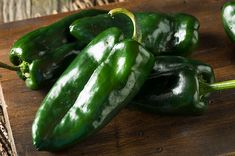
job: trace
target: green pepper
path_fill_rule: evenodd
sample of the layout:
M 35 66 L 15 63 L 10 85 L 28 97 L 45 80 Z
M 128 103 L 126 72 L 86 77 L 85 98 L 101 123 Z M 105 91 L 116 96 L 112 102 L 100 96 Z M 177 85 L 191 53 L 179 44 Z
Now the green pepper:
M 137 21 L 139 28 L 142 33 L 142 37 L 141 42 L 144 47 L 156 55 L 172 55 L 189 56 L 196 47 L 198 43 L 198 37 L 199 21 L 193 16 L 181 13 L 170 15 L 165 14 L 161 13 L 146 12 L 144 13 L 135 13 Z M 71 34 L 79 40 L 83 39 L 83 42 L 87 43 L 91 40 L 98 34 L 102 31 L 110 27 L 117 27 L 121 29 L 124 33 L 126 37 L 130 37 L 131 28 L 131 24 L 129 19 L 122 15 L 118 15 L 115 19 L 105 14 L 95 16 L 82 18 L 75 21 L 71 24 L 70 29 Z
M 69 30 L 69 25 L 75 20 L 79 18 L 97 15 L 101 13 L 105 13 L 105 11 L 99 10 L 85 10 L 80 12 L 66 17 L 57 22 L 45 27 L 42 27 L 31 32 L 26 34 L 16 41 L 12 47 L 10 51 L 10 61 L 16 66 L 8 68 L 10 65 L 4 65 L 1 63 L 0 67 L 7 67 L 8 69 L 15 70 L 21 79 L 25 80 L 26 86 L 32 89 L 37 89 L 43 85 L 47 81 L 59 76 L 62 72 L 65 67 L 66 62 L 71 62 L 72 58 L 75 58 L 74 51 L 78 52 L 78 50 L 85 46 L 82 42 L 76 41 L 76 39 L 70 35 Z
M 58 48 L 51 50 L 52 53 L 51 53 L 46 56 L 39 59 L 34 60 L 33 62 L 29 64 L 27 71 L 19 72 L 17 73 L 19 74 L 26 73 L 22 76 L 25 76 L 25 80 L 26 86 L 30 88 L 31 89 L 36 89 L 41 88 L 46 85 L 48 85 L 48 81 L 46 80 L 53 80 L 60 76 L 62 72 L 63 71 L 68 67 L 69 63 L 77 56 L 80 51 L 78 50 L 80 47 L 78 43 L 74 42 L 72 43 L 65 44 Z
M 144 110 L 155 113 L 159 114 L 190 115 L 197 115 L 201 114 L 207 110 L 208 106 L 208 97 L 210 93 L 215 91 L 235 88 L 235 80 L 231 80 L 222 82 L 215 83 L 214 73 L 211 66 L 202 62 L 181 57 L 173 56 L 159 56 L 156 60 L 153 69 L 154 69 L 148 79 L 143 86 L 138 94 L 131 103 L 136 106 Z
M 11 49 L 10 54 L 10 60 L 13 64 L 17 66 L 24 62 L 30 63 L 36 59 L 40 59 L 43 56 L 49 54 L 47 53 L 52 53 L 51 49 L 52 50 L 59 47 L 64 44 L 69 43 L 75 40 L 70 34 L 69 31 L 69 25 L 75 20 L 84 17 L 93 16 L 101 13 L 105 13 L 105 11 L 99 10 L 84 10 L 80 12 L 66 17 L 48 26 L 40 28 L 26 34 L 16 41 Z
M 84 139 L 93 134 L 103 127 L 130 101 L 136 94 L 148 76 L 152 69 L 154 62 L 154 57 L 139 44 L 136 40 L 137 36 L 136 35 L 134 16 L 126 10 L 122 9 L 115 9 L 110 11 L 110 14 L 125 13 L 133 20 L 134 28 L 133 39 L 123 39 L 123 36 L 121 32 L 118 28 L 109 28 L 100 34 L 79 54 L 54 85 L 44 100 L 36 115 L 32 128 L 33 142 L 38 150 L 58 150 L 66 147 Z
M 231 1 L 227 1 L 229 2 L 224 3 L 222 10 L 221 17 L 222 15 L 222 20 L 225 31 L 229 37 L 234 43 L 235 41 L 235 2 Z
M 78 56 L 77 56 L 63 73 L 54 85 L 44 100 L 42 105 L 39 109 L 36 116 L 33 127 L 33 137 L 35 146 L 39 149 L 43 149 L 47 146 L 45 141 L 44 136 L 50 136 L 57 124 L 59 124 L 66 113 L 71 109 L 75 102 L 77 98 L 77 94 L 81 92 L 95 69 L 106 59 L 114 45 L 120 41 L 123 37 L 123 36 L 120 30 L 116 28 L 110 28 L 100 34 L 85 47 Z
M 182 13 L 178 13 L 171 16 L 174 22 L 174 30 L 173 28 L 174 33 L 173 42 L 172 40 L 170 48 L 171 47 L 168 51 L 170 51 L 170 53 L 168 53 L 172 55 L 183 56 L 188 56 L 195 50 L 198 45 L 199 40 L 198 33 L 199 33 L 198 30 L 200 26 L 199 21 L 193 16 L 186 14 Z

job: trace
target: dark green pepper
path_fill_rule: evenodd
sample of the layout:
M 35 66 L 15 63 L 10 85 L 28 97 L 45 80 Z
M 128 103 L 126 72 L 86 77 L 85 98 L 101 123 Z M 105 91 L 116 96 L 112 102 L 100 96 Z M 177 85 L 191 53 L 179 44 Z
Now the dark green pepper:
M 191 115 L 196 115 L 201 114 L 207 110 L 208 106 L 208 101 L 207 99 L 211 92 L 227 89 L 235 88 L 235 81 L 231 80 L 223 82 L 214 83 L 215 80 L 213 70 L 210 65 L 198 61 L 176 56 L 158 56 L 156 60 L 153 70 L 149 78 L 145 83 L 138 94 L 132 102 L 132 104 L 137 106 L 142 109 L 155 113 L 164 114 Z
M 170 53 L 168 53 L 174 55 L 179 56 L 189 56 L 196 48 L 198 44 L 199 40 L 198 33 L 200 25 L 199 26 L 199 21 L 193 16 L 186 14 L 182 13 L 178 13 L 173 15 L 172 16 L 172 17 L 174 25 L 174 30 L 173 28 L 174 33 L 174 37 L 170 47 L 172 47 L 172 49 L 169 49 Z M 161 51 L 160 54 L 161 56 Z
M 141 42 L 143 46 L 156 55 L 174 55 L 189 56 L 196 47 L 198 43 L 198 35 L 199 21 L 194 17 L 190 15 L 180 13 L 171 15 L 160 13 L 147 12 L 145 13 L 135 13 L 137 19 L 137 23 L 142 33 L 142 37 Z M 126 37 L 130 37 L 131 35 L 130 33 L 132 28 L 131 23 L 129 19 L 122 15 L 117 15 L 114 19 L 109 16 L 105 14 L 95 16 L 91 17 L 87 17 L 79 19 L 72 23 L 70 27 L 70 31 L 73 36 L 80 40 L 84 38 L 86 39 L 82 40 L 86 43 L 93 39 L 94 37 L 102 31 L 110 27 L 119 27 L 124 33 Z
M 235 41 L 235 2 L 231 1 L 226 2 L 223 6 L 221 16 L 222 16 L 222 20 L 224 27 L 225 31 L 229 37 L 234 43 Z
M 58 80 L 44 100 L 42 105 L 39 109 L 32 127 L 33 139 L 34 144 L 38 150 L 59 150 L 84 139 L 93 134 L 106 125 L 134 96 L 147 78 L 152 69 L 154 62 L 154 57 L 147 51 L 136 41 L 132 39 L 123 39 L 119 29 L 115 28 L 110 28 L 97 36 L 75 59 Z M 127 10 L 120 9 L 114 10 L 111 13 L 125 12 L 134 19 Z M 135 32 L 132 38 L 136 38 Z
M 39 59 L 34 60 L 31 64 L 29 64 L 27 71 L 21 72 L 17 72 L 20 74 L 24 73 L 26 86 L 30 88 L 31 89 L 36 89 L 41 88 L 45 85 L 49 85 L 47 80 L 53 80 L 60 76 L 61 74 L 77 55 L 80 51 L 78 50 L 80 47 L 78 43 L 74 42 L 72 43 L 65 44 L 58 48 L 51 50 L 53 52 L 46 56 L 42 57 Z
M 69 25 L 75 20 L 79 18 L 97 15 L 101 13 L 105 13 L 105 11 L 99 10 L 85 10 L 80 12 L 66 17 L 59 21 L 52 24 L 48 26 L 37 29 L 23 36 L 15 42 L 11 49 L 10 54 L 10 61 L 16 66 L 9 69 L 17 70 L 17 73 L 21 79 L 25 80 L 26 86 L 32 89 L 37 89 L 47 81 L 59 76 L 65 68 L 66 62 L 71 62 L 72 58 L 76 58 L 74 52 L 78 53 L 78 50 L 85 46 L 82 42 L 77 41 L 74 37 L 70 35 L 69 30 Z M 4 65 L 0 67 L 5 67 L 8 65 Z
M 70 109 L 74 104 L 77 98 L 77 94 L 79 94 L 83 89 L 92 74 L 97 67 L 106 59 L 114 45 L 120 41 L 123 37 L 121 31 L 115 28 L 110 28 L 103 32 L 88 44 L 74 60 L 69 67 L 65 70 L 61 76 L 54 85 L 44 100 L 42 105 L 38 111 L 34 122 L 33 129 L 33 138 L 35 146 L 39 149 L 43 149 L 47 147 L 44 137 L 53 133 L 54 128 L 60 121 L 63 117 Z M 52 127 L 47 127 L 50 125 Z
M 24 62 L 30 63 L 36 59 L 40 59 L 43 56 L 49 54 L 47 53 L 52 53 L 51 49 L 52 50 L 59 47 L 64 44 L 70 43 L 71 41 L 75 41 L 75 39 L 70 35 L 69 30 L 69 25 L 75 20 L 83 17 L 94 16 L 103 13 L 105 13 L 105 11 L 99 10 L 84 10 L 80 12 L 66 17 L 48 26 L 40 28 L 26 34 L 16 41 L 12 47 L 10 53 L 10 60 L 13 64 L 17 66 Z

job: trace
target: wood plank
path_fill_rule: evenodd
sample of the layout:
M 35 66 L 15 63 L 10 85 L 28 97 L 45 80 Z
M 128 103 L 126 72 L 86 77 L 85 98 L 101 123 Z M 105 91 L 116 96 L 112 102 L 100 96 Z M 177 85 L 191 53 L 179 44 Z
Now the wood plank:
M 24 82 L 18 79 L 15 73 L 0 69 L 0 73 L 4 76 L 1 79 L 5 100 L 8 107 L 9 118 L 10 120 L 18 154 L 25 156 L 29 155 L 40 156 L 47 156 L 58 155 L 62 156 L 93 155 L 192 155 L 217 155 L 235 152 L 235 133 L 235 112 L 235 91 L 228 91 L 221 93 L 215 93 L 210 97 L 211 101 L 208 112 L 201 116 L 188 117 L 165 116 L 155 115 L 128 108 L 121 111 L 108 125 L 95 135 L 80 143 L 73 147 L 59 153 L 41 152 L 36 151 L 32 145 L 31 136 L 31 125 L 36 111 L 47 91 L 31 91 L 25 87 Z M 231 44 L 225 33 L 221 22 L 220 11 L 222 4 L 225 2 L 221 0 L 206 0 L 202 1 L 198 0 L 168 0 L 164 1 L 148 0 L 133 0 L 130 2 L 110 5 L 101 8 L 109 9 L 116 7 L 125 7 L 133 11 L 144 11 L 181 12 L 190 13 L 198 18 L 201 24 L 200 31 L 200 44 L 192 57 L 203 61 L 210 64 L 214 67 L 217 80 L 235 79 L 235 56 L 234 52 L 235 46 Z M 55 16 L 51 16 L 12 23 L 0 25 L 0 59 L 8 63 L 8 51 L 13 42 L 23 34 L 41 26 L 46 25 L 68 14 L 60 14 Z
M 7 110 L 7 106 L 5 102 L 2 90 L 1 83 L 0 85 L 0 111 L 1 113 L 0 118 L 1 116 L 0 123 L 0 130 L 2 135 L 1 136 L 1 141 L 3 142 L 0 142 L 1 146 L 0 154 L 13 155 L 13 156 L 17 155 L 16 149 L 12 132 L 11 128 L 8 114 Z

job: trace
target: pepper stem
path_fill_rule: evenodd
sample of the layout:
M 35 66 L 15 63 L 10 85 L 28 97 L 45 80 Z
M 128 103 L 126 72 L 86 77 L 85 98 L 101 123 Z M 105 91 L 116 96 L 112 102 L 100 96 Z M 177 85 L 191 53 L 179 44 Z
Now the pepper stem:
M 209 89 L 209 91 L 214 92 L 212 91 L 226 90 L 231 89 L 235 89 L 235 80 L 228 80 L 226 81 L 213 83 L 208 85 Z
M 228 80 L 226 81 L 213 83 L 211 84 L 201 82 L 199 83 L 200 85 L 200 93 L 202 94 L 206 94 L 208 93 L 222 90 L 235 89 L 235 80 Z
M 128 10 L 123 8 L 116 8 L 111 10 L 110 10 L 108 14 L 110 14 L 112 17 L 116 14 L 120 14 L 120 13 L 125 15 L 129 17 L 132 22 L 133 26 L 133 32 L 132 39 L 133 39 L 139 42 L 141 41 L 141 33 L 140 33 L 138 28 L 137 25 L 136 19 L 134 14 Z
M 18 71 L 21 69 L 17 66 L 11 66 L 4 63 L 0 62 L 0 68 L 3 68 L 14 71 Z

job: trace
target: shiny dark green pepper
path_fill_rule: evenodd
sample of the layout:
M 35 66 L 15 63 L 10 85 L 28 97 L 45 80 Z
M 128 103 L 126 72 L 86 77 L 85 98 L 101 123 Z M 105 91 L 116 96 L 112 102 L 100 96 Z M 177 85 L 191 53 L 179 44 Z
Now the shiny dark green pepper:
M 75 59 L 78 49 L 82 49 L 85 45 L 81 42 L 77 41 L 69 32 L 69 25 L 75 20 L 79 18 L 93 16 L 98 14 L 105 13 L 105 11 L 99 10 L 85 10 L 78 13 L 70 15 L 52 24 L 45 27 L 42 27 L 26 34 L 16 41 L 12 47 L 10 51 L 10 61 L 16 67 L 9 68 L 17 71 L 17 73 L 21 79 L 25 80 L 26 86 L 32 89 L 37 89 L 41 87 L 47 81 L 57 77 L 61 74 L 66 67 L 66 63 L 71 62 L 73 57 Z M 8 65 L 0 65 L 1 67 L 5 67 Z
M 36 59 L 40 59 L 43 56 L 47 55 L 48 53 L 52 53 L 51 49 L 52 50 L 59 47 L 64 44 L 70 43 L 71 41 L 75 41 L 75 39 L 70 35 L 69 30 L 69 25 L 75 20 L 83 17 L 94 16 L 103 13 L 105 13 L 105 11 L 99 10 L 83 10 L 81 12 L 67 16 L 60 20 L 52 24 L 35 30 L 26 34 L 16 41 L 12 47 L 10 53 L 10 60 L 13 64 L 17 66 L 24 62 L 30 63 Z
M 234 43 L 235 41 L 235 2 L 233 1 L 230 1 L 226 2 L 223 6 L 221 16 L 222 16 L 222 20 L 225 31 L 229 37 Z
M 71 43 L 65 44 L 58 48 L 51 50 L 52 52 L 46 56 L 40 58 L 35 60 L 31 63 L 30 62 L 28 69 L 24 70 L 25 82 L 26 86 L 30 88 L 31 89 L 36 89 L 41 88 L 48 84 L 51 81 L 59 77 L 61 74 L 77 55 L 80 51 L 80 47 L 78 42 L 75 42 Z M 22 74 L 24 72 L 18 72 L 18 74 Z M 29 74 L 27 76 L 26 72 L 27 73 Z
M 189 56 L 196 47 L 198 43 L 198 37 L 199 21 L 193 16 L 181 13 L 171 15 L 160 13 L 146 12 L 144 13 L 135 13 L 137 21 L 138 26 L 142 33 L 141 44 L 147 49 L 151 52 L 156 55 L 172 55 Z M 72 23 L 70 27 L 70 31 L 73 36 L 80 40 L 84 38 L 86 39 L 82 40 L 86 43 L 93 39 L 94 37 L 102 31 L 110 27 L 119 27 L 124 33 L 126 37 L 130 37 L 132 35 L 130 33 L 132 28 L 131 23 L 129 19 L 122 15 L 116 15 L 115 19 L 105 14 L 95 16 L 91 17 L 87 17 L 79 19 Z
M 100 34 L 79 54 L 54 85 L 47 96 L 44 100 L 42 105 L 39 109 L 32 127 L 33 138 L 33 142 L 38 150 L 59 150 L 82 140 L 91 135 L 106 125 L 136 94 L 147 78 L 152 69 L 154 62 L 154 58 L 152 54 L 147 51 L 134 39 L 127 39 L 123 40 L 123 36 L 121 32 L 118 28 L 110 28 Z M 113 10 L 111 13 L 119 12 L 123 12 L 123 9 Z M 136 38 L 134 34 L 132 38 Z
M 65 140 L 63 141 L 53 143 L 55 141 L 50 142 L 50 136 L 53 135 L 55 127 L 60 123 L 63 118 L 73 106 L 76 101 L 78 95 L 82 91 L 84 87 L 96 68 L 107 58 L 110 52 L 114 45 L 120 41 L 123 37 L 121 31 L 115 28 L 110 28 L 103 32 L 88 44 L 74 60 L 68 68 L 64 72 L 54 85 L 44 100 L 42 105 L 39 109 L 36 116 L 33 126 L 33 142 L 37 149 L 42 150 L 48 150 L 56 148 L 61 145 L 53 145 L 56 144 L 63 144 Z M 89 93 L 86 94 L 89 96 Z
M 198 115 L 203 113 L 207 110 L 208 106 L 208 97 L 210 93 L 215 91 L 235 88 L 235 80 L 231 80 L 222 82 L 218 82 L 214 83 L 215 79 L 213 70 L 211 66 L 202 62 L 194 60 L 181 57 L 173 56 L 157 56 L 154 67 L 152 72 L 148 79 L 143 86 L 138 94 L 132 102 L 132 104 L 137 106 L 143 110 L 159 114 L 190 115 Z

